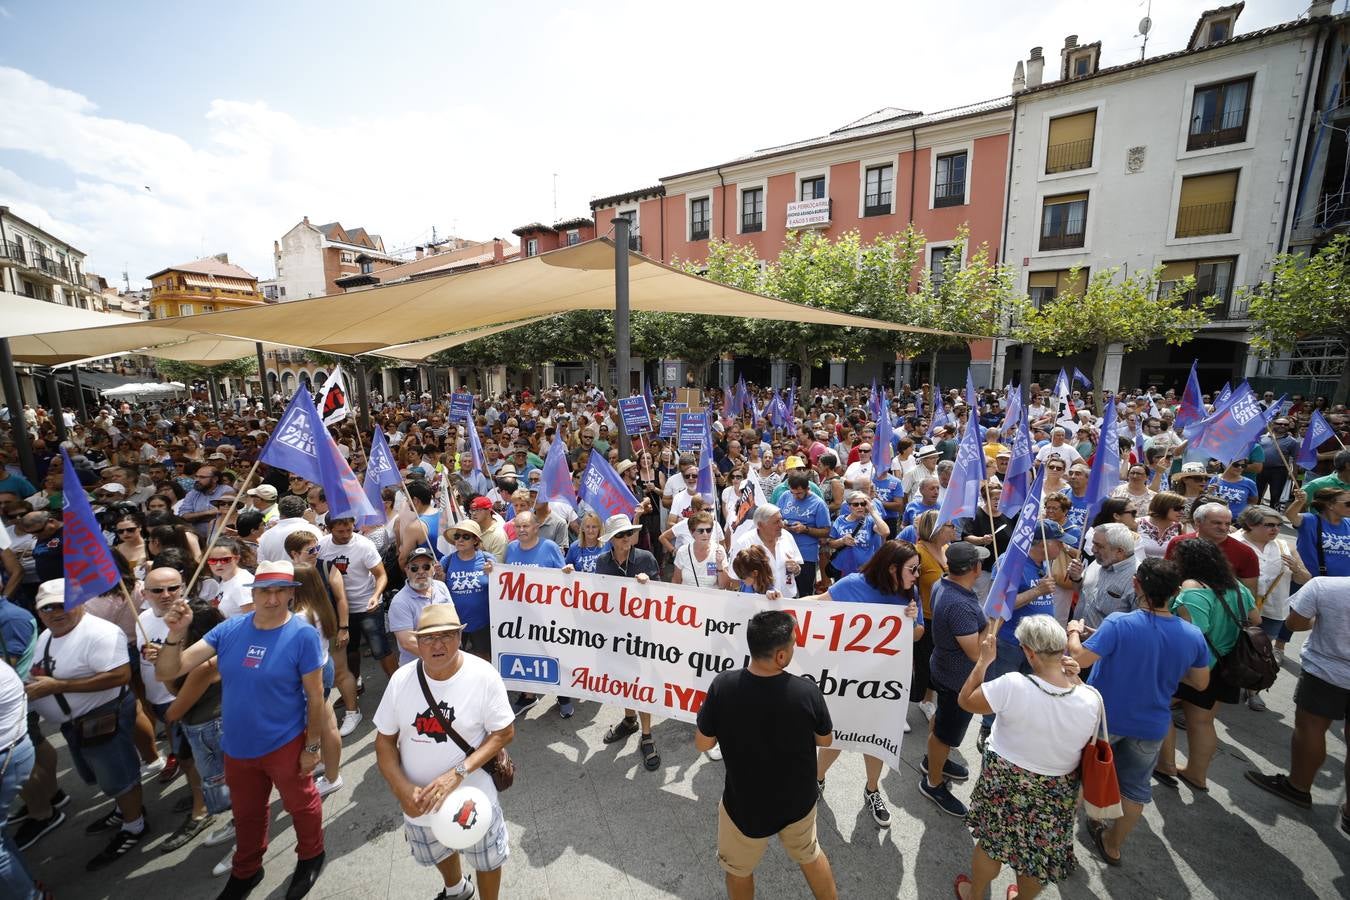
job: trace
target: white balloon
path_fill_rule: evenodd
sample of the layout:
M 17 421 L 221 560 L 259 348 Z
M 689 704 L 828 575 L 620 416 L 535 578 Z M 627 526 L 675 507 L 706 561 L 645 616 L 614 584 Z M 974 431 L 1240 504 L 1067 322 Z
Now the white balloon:
M 492 804 L 485 793 L 476 787 L 462 785 L 446 798 L 439 811 L 433 813 L 429 828 L 439 843 L 451 850 L 463 850 L 479 842 L 487 833 L 494 815 Z

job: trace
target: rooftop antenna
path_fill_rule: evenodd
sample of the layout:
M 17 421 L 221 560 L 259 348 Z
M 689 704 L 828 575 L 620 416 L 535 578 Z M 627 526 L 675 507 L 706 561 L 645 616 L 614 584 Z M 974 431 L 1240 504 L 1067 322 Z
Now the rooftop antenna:
M 1145 57 L 1148 37 L 1152 27 L 1151 10 L 1151 0 L 1146 0 L 1146 14 L 1140 21 L 1138 25 L 1138 32 L 1136 36 L 1142 37 L 1140 56 L 1141 62 Z

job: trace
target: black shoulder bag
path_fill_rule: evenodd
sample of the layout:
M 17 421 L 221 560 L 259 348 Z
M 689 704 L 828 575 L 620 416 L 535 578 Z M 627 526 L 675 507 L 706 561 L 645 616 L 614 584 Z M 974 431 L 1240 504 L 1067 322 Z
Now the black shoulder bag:
M 1220 655 L 1206 634 L 1207 642 L 1218 658 L 1212 674 L 1228 685 L 1252 691 L 1266 690 L 1274 684 L 1279 671 L 1279 666 L 1275 659 L 1270 639 L 1260 626 L 1247 623 L 1228 605 L 1221 592 L 1215 592 L 1219 602 L 1238 627 L 1238 633 L 1235 643 L 1228 653 Z M 1238 590 L 1239 608 L 1241 594 Z
M 445 718 L 438 703 L 432 694 L 424 673 L 423 663 L 419 660 L 416 665 L 416 670 L 420 687 L 432 714 L 442 729 L 464 753 L 466 758 L 476 751 L 452 726 Z M 507 750 L 503 748 L 481 768 L 491 776 L 494 785 L 499 792 L 505 791 L 511 787 L 514 782 L 516 767 Z
M 66 724 L 69 728 L 67 738 L 82 747 L 93 747 L 106 743 L 114 738 L 119 731 L 120 707 L 127 690 L 124 685 L 115 699 L 101 705 L 80 716 L 71 718 Z M 54 678 L 54 664 L 50 652 L 50 636 L 44 649 L 42 663 L 44 674 Z M 63 693 L 53 693 L 53 697 L 64 714 L 71 717 L 71 708 Z

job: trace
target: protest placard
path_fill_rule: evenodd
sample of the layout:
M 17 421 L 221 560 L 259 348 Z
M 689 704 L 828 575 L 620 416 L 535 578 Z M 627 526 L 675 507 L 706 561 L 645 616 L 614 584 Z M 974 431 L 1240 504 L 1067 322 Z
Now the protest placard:
M 618 401 L 623 429 L 630 437 L 651 432 L 652 428 L 650 413 L 644 397 L 640 396 L 622 398 Z
M 721 671 L 749 664 L 744 631 L 751 616 L 764 609 L 784 609 L 797 619 L 796 649 L 789 671 L 817 682 L 826 698 L 834 726 L 834 746 L 871 753 L 896 768 L 912 671 L 913 623 L 899 606 L 830 602 L 783 602 L 727 591 L 531 567 L 497 565 L 488 580 L 494 661 L 509 689 L 563 694 L 693 722 L 712 679 Z

